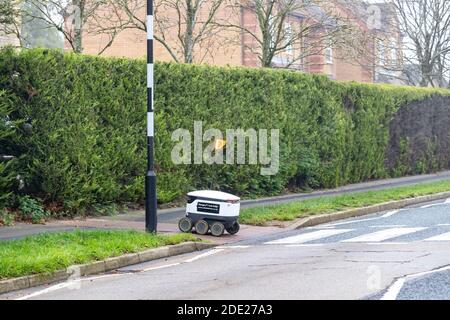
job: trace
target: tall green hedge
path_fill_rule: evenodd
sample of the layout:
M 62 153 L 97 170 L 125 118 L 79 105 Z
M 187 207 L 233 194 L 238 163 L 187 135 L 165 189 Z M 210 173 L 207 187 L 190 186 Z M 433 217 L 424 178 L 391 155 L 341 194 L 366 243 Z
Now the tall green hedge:
M 13 101 L 14 95 L 4 90 L 0 89 L 0 162 L 0 210 L 11 203 L 11 199 L 13 195 L 14 173 L 11 160 L 7 161 L 3 159 L 3 156 L 10 155 L 11 147 L 10 143 L 15 130 L 16 124 L 10 121 L 9 116 L 13 110 Z
M 249 196 L 277 194 L 287 187 L 335 187 L 343 184 L 390 176 L 393 172 L 385 167 L 385 154 L 389 138 L 389 124 L 399 107 L 410 101 L 425 99 L 434 94 L 448 94 L 444 91 L 333 82 L 324 77 L 286 71 L 240 68 L 231 68 L 165 63 L 157 63 L 155 67 L 156 153 L 159 202 L 169 202 L 193 188 L 214 188 Z M 20 192 L 38 196 L 47 203 L 53 202 L 75 212 L 80 212 L 96 204 L 138 202 L 143 200 L 143 177 L 145 172 L 146 100 L 146 63 L 140 60 L 113 59 L 61 53 L 47 50 L 28 50 L 16 52 L 10 49 L 0 52 L 0 90 L 14 94 L 14 109 L 8 113 L 14 120 L 27 121 L 32 125 L 32 129 L 13 136 L 14 152 L 18 158 L 14 173 L 24 176 L 25 188 Z M 170 155 L 175 142 L 171 141 L 171 133 L 180 127 L 193 131 L 193 121 L 203 121 L 204 129 L 217 128 L 223 131 L 229 128 L 280 129 L 280 172 L 274 176 L 260 176 L 259 167 L 254 165 L 173 165 Z

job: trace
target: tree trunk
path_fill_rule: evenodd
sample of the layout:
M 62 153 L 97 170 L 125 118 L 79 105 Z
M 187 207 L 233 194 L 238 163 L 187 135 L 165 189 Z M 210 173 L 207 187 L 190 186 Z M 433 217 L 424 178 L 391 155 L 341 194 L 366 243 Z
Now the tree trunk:
M 194 38 L 194 29 L 196 16 L 197 12 L 196 11 L 191 0 L 187 0 L 186 3 L 186 31 L 184 37 L 184 63 L 193 63 L 193 53 L 194 41 L 193 36 Z
M 424 62 L 423 61 L 421 68 L 422 78 L 420 84 L 421 87 L 428 87 L 430 84 L 433 85 L 432 76 L 432 68 L 428 63 Z
M 84 25 L 83 20 L 84 4 L 84 0 L 72 0 L 72 5 L 74 6 L 73 13 L 73 17 L 72 15 L 73 21 L 74 32 L 73 41 L 73 49 L 75 53 L 82 53 L 83 51 L 83 27 Z
M 264 46 L 262 54 L 262 62 L 261 60 L 262 67 L 269 68 L 271 67 L 272 63 L 271 64 L 271 59 L 269 58 L 270 54 L 269 51 L 271 50 L 265 46 L 267 45 L 265 43 Z
M 74 35 L 73 49 L 75 53 L 81 53 L 83 52 L 82 39 L 82 30 L 75 30 Z

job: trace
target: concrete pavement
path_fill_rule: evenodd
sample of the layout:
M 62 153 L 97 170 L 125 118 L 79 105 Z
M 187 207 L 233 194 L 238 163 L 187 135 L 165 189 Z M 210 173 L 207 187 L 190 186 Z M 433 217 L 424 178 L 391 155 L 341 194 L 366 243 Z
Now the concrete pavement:
M 144 230 L 144 212 L 140 210 L 114 216 L 110 216 L 85 218 L 79 218 L 68 220 L 53 220 L 44 225 L 34 225 L 22 223 L 18 223 L 14 226 L 10 227 L 0 227 L 0 240 L 7 240 L 19 238 L 29 235 L 45 232 L 67 231 L 77 229 L 127 229 Z M 420 183 L 441 181 L 450 179 L 450 171 L 445 171 L 434 174 L 413 176 L 398 178 L 378 180 L 344 186 L 336 189 L 314 191 L 313 193 L 292 194 L 274 197 L 249 200 L 245 200 L 241 202 L 241 207 L 244 208 L 297 201 L 327 196 L 335 196 L 353 192 L 361 192 L 375 190 L 388 189 Z M 264 235 L 277 233 L 281 230 L 276 227 L 265 227 L 243 226 L 237 236 L 232 236 L 226 235 L 220 239 L 208 236 L 202 237 L 216 243 L 223 243 L 240 241 L 245 239 L 249 239 L 258 235 Z M 158 210 L 158 231 L 163 233 L 178 232 L 177 222 L 185 213 L 184 208 L 172 208 Z
M 241 201 L 241 208 L 259 207 L 274 204 L 286 203 L 303 200 L 323 197 L 324 196 L 336 196 L 349 193 L 358 192 L 362 192 L 389 189 L 421 183 L 442 181 L 450 179 L 450 170 L 434 173 L 436 174 L 421 175 L 377 180 L 360 183 L 352 184 L 333 189 L 327 189 L 314 191 L 310 193 L 298 193 L 271 197 L 246 200 Z M 185 213 L 185 207 L 179 208 L 162 209 L 158 211 L 158 221 L 162 223 L 173 223 L 178 221 Z M 140 222 L 144 221 L 144 211 L 135 211 L 127 214 L 108 217 L 105 218 L 109 220 L 131 221 Z
M 39 287 L 3 295 L 2 299 L 246 299 L 450 299 L 450 291 L 446 290 L 448 282 L 450 259 L 450 199 L 372 215 L 293 231 L 283 231 L 276 234 L 263 235 L 195 254 L 188 254 L 119 269 L 115 272 L 90 278 L 83 278 L 71 283 L 63 283 L 48 287 Z

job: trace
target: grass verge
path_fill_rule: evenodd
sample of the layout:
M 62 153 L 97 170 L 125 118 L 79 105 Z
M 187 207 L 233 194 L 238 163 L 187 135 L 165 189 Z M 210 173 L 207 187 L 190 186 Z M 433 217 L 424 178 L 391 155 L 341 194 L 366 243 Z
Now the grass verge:
M 75 264 L 82 264 L 117 256 L 128 253 L 133 253 L 162 246 L 177 244 L 188 241 L 196 241 L 196 237 L 191 234 L 157 235 L 134 231 L 108 231 L 96 230 L 82 231 L 78 230 L 72 232 L 46 233 L 17 240 L 5 241 L 0 242 L 0 279 L 4 279 L 40 273 L 48 273 L 63 269 Z
M 244 209 L 241 211 L 240 220 L 241 223 L 255 225 L 263 225 L 270 221 L 289 221 L 313 215 L 330 213 L 342 211 L 348 209 L 364 207 L 383 203 L 391 201 L 399 200 L 438 193 L 443 192 L 450 191 L 450 180 L 437 182 L 418 184 L 410 186 L 394 188 L 387 190 L 381 190 L 365 192 L 358 192 L 337 196 L 327 196 L 284 204 Z

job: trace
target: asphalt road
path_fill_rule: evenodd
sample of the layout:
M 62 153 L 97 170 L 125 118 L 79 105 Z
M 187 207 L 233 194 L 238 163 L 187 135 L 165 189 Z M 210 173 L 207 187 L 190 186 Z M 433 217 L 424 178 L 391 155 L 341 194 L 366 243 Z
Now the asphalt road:
M 390 299 L 450 299 L 450 216 L 450 200 L 420 205 L 396 211 L 384 212 L 368 216 L 262 237 L 231 245 L 127 267 L 112 273 L 72 280 L 54 285 L 34 288 L 2 295 L 0 299 Z

